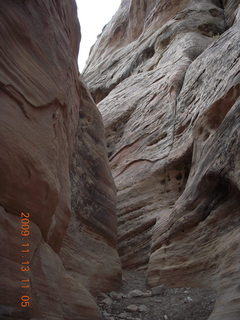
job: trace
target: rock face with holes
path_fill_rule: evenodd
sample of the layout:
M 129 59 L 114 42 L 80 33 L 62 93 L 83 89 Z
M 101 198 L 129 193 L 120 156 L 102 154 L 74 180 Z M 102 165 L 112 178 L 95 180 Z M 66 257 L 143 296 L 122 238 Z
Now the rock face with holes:
M 192 62 L 226 30 L 226 22 L 224 12 L 221 6 L 215 1 L 162 1 L 154 1 L 123 1 L 118 12 L 106 27 L 93 48 L 84 75 L 86 81 L 96 101 L 102 99 L 98 106 L 103 115 L 106 132 L 109 156 L 118 191 L 119 239 L 119 249 L 124 267 L 146 267 L 150 251 L 152 229 L 159 217 L 168 217 L 170 210 L 184 190 L 191 166 L 192 156 L 192 125 L 198 115 L 189 118 L 187 109 L 181 113 L 181 120 L 177 114 L 178 108 L 178 96 L 182 89 L 186 73 Z M 136 11 L 140 17 L 136 22 Z M 188 103 L 196 97 L 191 96 Z M 181 138 L 184 144 L 180 146 Z M 188 129 L 187 134 L 182 134 Z
M 101 319 L 95 301 L 89 292 L 95 292 L 97 288 L 109 290 L 118 284 L 120 276 L 120 265 L 116 248 L 115 188 L 108 164 L 102 120 L 100 114 L 87 89 L 79 77 L 77 59 L 80 35 L 76 4 L 74 0 L 42 1 L 22 1 L 12 0 L 0 2 L 0 103 L 1 107 L 0 128 L 0 262 L 1 269 L 0 319 L 86 319 Z M 21 234 L 20 215 L 21 211 L 28 212 L 30 216 L 30 236 Z M 21 296 L 29 296 L 31 308 L 20 307 Z M 30 280 L 31 288 L 21 288 L 21 282 L 25 279 Z M 29 244 L 29 252 L 21 252 L 24 243 Z M 30 261 L 29 267 L 26 261 Z
M 218 299 L 211 320 L 236 320 L 240 318 L 239 269 L 240 249 L 239 245 L 240 205 L 239 129 L 240 57 L 240 16 L 239 1 L 197 0 L 165 1 L 134 1 L 127 0 L 122 2 L 118 11 L 103 31 L 92 50 L 84 73 L 84 77 L 103 116 L 106 130 L 108 152 L 118 192 L 119 251 L 124 268 L 132 269 L 148 269 L 148 282 L 152 287 L 163 283 L 170 286 L 210 286 L 218 291 Z

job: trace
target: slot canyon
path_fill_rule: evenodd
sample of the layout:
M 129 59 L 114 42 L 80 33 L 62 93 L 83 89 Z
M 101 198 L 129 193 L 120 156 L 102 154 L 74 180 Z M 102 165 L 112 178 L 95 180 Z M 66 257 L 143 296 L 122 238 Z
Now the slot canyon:
M 78 56 L 81 39 L 81 29 L 75 0 L 5 0 L 0 3 L 0 265 L 0 320 L 240 320 L 240 0 L 122 0 L 119 8 L 92 46 L 85 68 L 80 74 L 78 66 Z

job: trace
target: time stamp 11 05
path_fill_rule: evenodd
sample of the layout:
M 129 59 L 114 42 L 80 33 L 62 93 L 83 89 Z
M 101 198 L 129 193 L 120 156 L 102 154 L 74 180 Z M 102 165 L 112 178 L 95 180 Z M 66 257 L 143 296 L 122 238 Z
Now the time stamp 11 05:
M 27 308 L 31 306 L 31 302 L 30 291 L 31 287 L 30 276 L 30 256 L 31 251 L 30 242 L 30 213 L 27 213 L 21 212 L 20 217 L 20 225 L 21 247 L 20 251 L 20 255 L 21 259 L 20 264 L 21 264 L 20 269 L 22 275 L 21 284 L 21 289 L 20 306 L 23 308 Z

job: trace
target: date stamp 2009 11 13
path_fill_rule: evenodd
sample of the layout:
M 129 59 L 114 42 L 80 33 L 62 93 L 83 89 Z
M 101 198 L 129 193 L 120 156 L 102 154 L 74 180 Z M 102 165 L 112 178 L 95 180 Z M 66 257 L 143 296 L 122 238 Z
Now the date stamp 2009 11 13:
M 29 291 L 31 287 L 29 272 L 30 272 L 30 233 L 31 235 L 30 228 L 30 213 L 27 213 L 21 212 L 21 224 L 20 228 L 21 242 L 22 240 L 21 247 L 21 265 L 20 269 L 23 274 L 24 277 L 21 281 L 21 286 L 22 292 L 24 289 L 24 293 L 21 295 L 20 302 L 21 307 L 26 308 L 31 306 L 31 298 L 29 294 Z

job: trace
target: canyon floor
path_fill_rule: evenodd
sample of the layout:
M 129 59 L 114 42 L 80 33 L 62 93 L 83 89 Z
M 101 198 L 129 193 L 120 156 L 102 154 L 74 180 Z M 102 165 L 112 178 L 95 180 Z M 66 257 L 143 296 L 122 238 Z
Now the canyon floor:
M 145 273 L 141 272 L 125 271 L 123 274 L 123 282 L 122 286 L 118 292 L 111 292 L 107 294 L 101 294 L 98 298 L 98 304 L 101 311 L 102 311 L 102 320 L 121 320 L 125 319 L 132 320 L 206 320 L 212 311 L 215 300 L 215 294 L 212 290 L 204 289 L 180 288 L 178 289 L 159 287 L 154 288 L 150 290 L 146 287 L 145 280 Z

